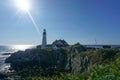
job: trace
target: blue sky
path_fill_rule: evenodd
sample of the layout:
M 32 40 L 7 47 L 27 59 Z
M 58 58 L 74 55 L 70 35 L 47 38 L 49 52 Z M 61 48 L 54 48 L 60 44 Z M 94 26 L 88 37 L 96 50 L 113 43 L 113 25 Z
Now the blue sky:
M 73 44 L 77 42 L 79 42 L 82 44 L 95 44 L 95 39 L 96 39 L 98 44 L 120 44 L 120 0 L 33 0 L 32 5 L 31 3 L 31 8 L 30 12 L 39 28 L 41 35 L 38 34 L 35 28 L 28 15 L 24 12 L 17 12 L 17 8 L 13 7 L 12 0 L 1 0 L 0 3 L 0 44 L 3 45 L 23 44 L 29 44 L 36 45 L 41 44 L 42 36 L 42 32 L 44 28 L 47 30 L 47 37 L 48 43 L 52 43 L 54 40 L 59 39 L 65 39 L 69 44 Z

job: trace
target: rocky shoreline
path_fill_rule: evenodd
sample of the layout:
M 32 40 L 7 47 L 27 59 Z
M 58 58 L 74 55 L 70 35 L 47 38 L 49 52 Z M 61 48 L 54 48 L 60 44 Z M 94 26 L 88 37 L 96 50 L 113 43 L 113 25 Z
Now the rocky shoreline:
M 4 61 L 7 63 L 11 63 L 11 66 L 21 66 L 21 64 L 34 64 L 38 63 L 40 65 L 45 68 L 49 67 L 53 67 L 54 65 L 57 69 L 73 72 L 77 72 L 81 71 L 82 67 L 79 66 L 86 66 L 85 69 L 86 70 L 88 70 L 89 62 L 88 58 L 87 56 L 83 56 L 80 54 L 78 54 L 82 51 L 85 51 L 85 48 L 82 46 L 80 45 L 76 46 L 78 47 L 74 47 L 74 46 L 70 48 L 69 47 L 67 48 L 71 50 L 67 50 L 63 48 L 56 50 L 50 49 L 52 48 L 46 49 L 42 49 L 38 48 L 30 49 L 24 51 L 20 51 L 16 52 L 9 57 Z M 82 48 L 83 47 L 83 49 L 84 50 L 79 50 L 79 46 L 80 47 Z M 82 64 L 83 63 L 85 64 Z
M 85 47 L 79 44 L 77 44 L 73 46 L 64 47 L 57 50 L 51 49 L 53 48 L 42 49 L 38 47 L 36 47 L 38 48 L 28 49 L 24 51 L 19 51 L 14 53 L 9 57 L 5 60 L 5 63 L 10 63 L 11 69 L 12 70 L 16 70 L 14 71 L 19 72 L 19 70 L 23 70 L 23 72 L 25 68 L 29 69 L 30 70 L 38 70 L 42 72 L 40 74 L 38 71 L 39 75 L 54 75 L 58 74 L 62 72 L 70 72 L 75 73 L 77 72 L 88 71 L 89 67 L 88 69 L 90 63 L 88 58 L 87 56 L 83 56 L 83 55 L 79 53 L 82 51 L 84 51 L 82 52 L 86 51 Z M 15 74 L 17 74 L 16 72 Z
M 89 72 L 91 67 L 91 66 L 105 64 L 109 62 L 107 61 L 111 61 L 115 60 L 115 58 L 119 56 L 119 49 L 97 49 L 97 50 L 93 48 L 83 46 L 77 43 L 77 44 L 65 47 L 61 47 L 60 49 L 55 50 L 50 48 L 42 49 L 38 47 L 32 49 L 28 49 L 24 51 L 19 51 L 12 54 L 5 60 L 5 63 L 10 63 L 10 71 L 12 72 L 9 72 L 5 75 L 8 75 L 4 78 L 11 78 L 16 79 L 25 78 L 31 76 L 31 77 L 38 76 L 38 77 L 42 76 L 46 77 L 51 76 L 51 77 L 57 75 L 55 76 L 59 76 L 62 73 L 74 74 L 78 73 Z

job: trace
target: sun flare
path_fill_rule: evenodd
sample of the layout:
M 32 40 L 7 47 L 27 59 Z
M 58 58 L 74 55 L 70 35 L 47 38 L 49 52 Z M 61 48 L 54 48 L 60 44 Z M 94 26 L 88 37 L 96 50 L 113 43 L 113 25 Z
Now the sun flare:
M 13 1 L 14 6 L 19 10 L 16 12 L 22 12 L 20 11 L 27 13 L 27 14 L 32 22 L 34 26 L 34 27 L 38 33 L 40 35 L 41 35 L 40 31 L 32 15 L 31 14 L 30 9 L 34 9 L 32 8 L 33 6 L 32 7 L 33 1 L 31 0 L 13 0 L 14 2 Z
M 32 47 L 32 45 L 13 45 L 13 48 L 17 50 L 24 50 Z
M 17 8 L 23 11 L 29 11 L 30 7 L 30 0 L 14 0 L 14 2 Z

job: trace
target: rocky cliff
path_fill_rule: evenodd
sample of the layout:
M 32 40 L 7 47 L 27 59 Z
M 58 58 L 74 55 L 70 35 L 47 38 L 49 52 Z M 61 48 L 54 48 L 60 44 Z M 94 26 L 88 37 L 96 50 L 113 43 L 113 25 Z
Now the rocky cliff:
M 89 60 L 87 56 L 83 56 L 81 53 L 81 52 L 86 50 L 85 47 L 80 45 L 81 44 L 77 44 L 72 46 L 66 47 L 64 47 L 57 50 L 49 49 L 51 48 L 46 49 L 42 49 L 38 48 L 30 49 L 24 51 L 20 51 L 16 52 L 13 54 L 8 58 L 7 58 L 5 62 L 7 63 L 11 63 L 11 65 L 14 69 L 18 69 L 20 67 L 24 67 L 32 65 L 33 68 L 36 65 L 38 65 L 42 67 L 43 68 L 53 67 L 58 70 L 68 71 L 71 72 L 75 72 L 73 73 L 78 72 L 87 71 L 88 69 L 89 64 Z

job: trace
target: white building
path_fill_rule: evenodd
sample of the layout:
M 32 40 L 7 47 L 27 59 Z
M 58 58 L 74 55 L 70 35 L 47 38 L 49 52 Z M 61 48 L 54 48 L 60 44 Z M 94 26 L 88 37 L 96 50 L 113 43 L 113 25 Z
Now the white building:
M 44 28 L 43 33 L 43 35 L 41 48 L 42 49 L 46 48 L 47 43 L 46 30 Z
M 58 39 L 60 40 L 56 40 L 51 44 L 47 45 L 47 39 L 46 34 L 47 36 L 46 31 L 44 28 L 43 33 L 42 42 L 41 49 L 50 48 L 54 49 L 55 50 L 56 50 L 62 47 L 69 46 L 69 44 L 64 40 Z

